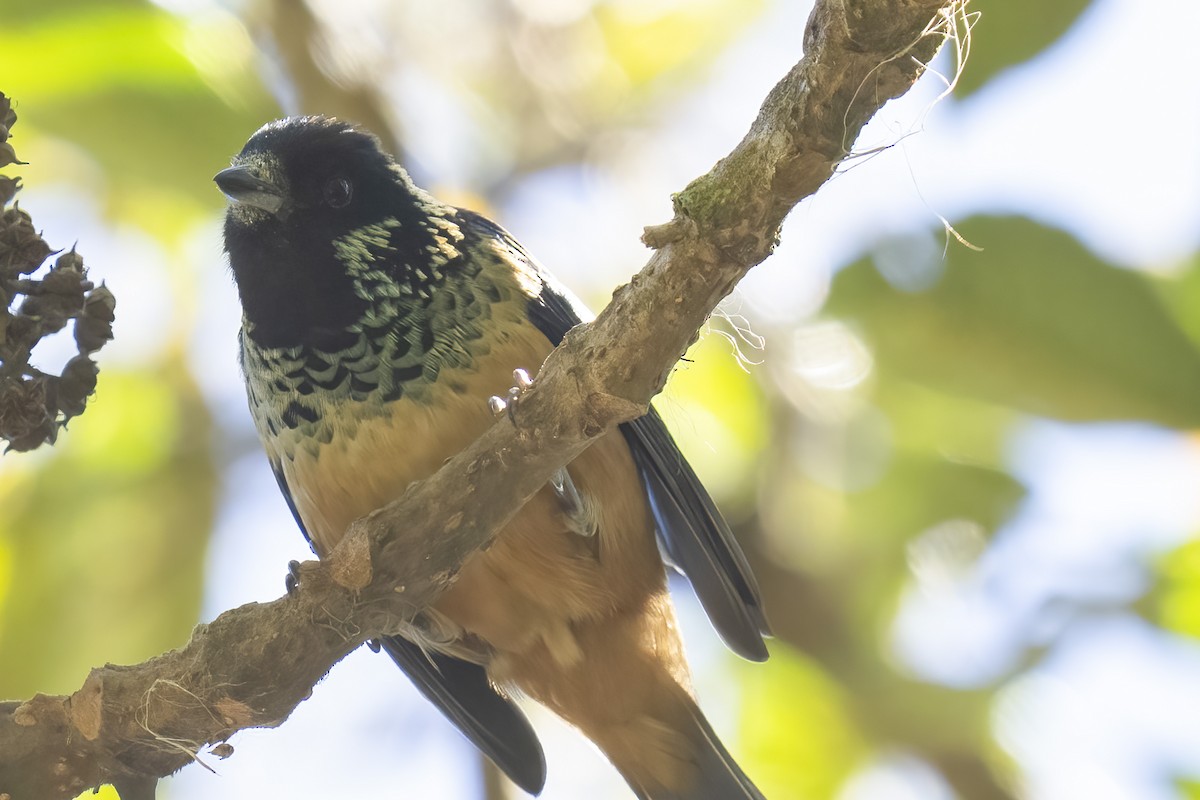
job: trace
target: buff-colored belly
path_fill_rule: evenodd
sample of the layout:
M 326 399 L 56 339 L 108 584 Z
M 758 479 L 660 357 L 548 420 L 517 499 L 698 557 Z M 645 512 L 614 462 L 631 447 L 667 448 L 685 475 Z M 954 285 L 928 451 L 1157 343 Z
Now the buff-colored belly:
M 293 447 L 290 458 L 281 447 L 272 455 L 281 465 L 299 513 L 319 555 L 330 552 L 343 535 L 350 522 L 400 497 L 409 484 L 435 472 L 446 460 L 464 448 L 494 422 L 485 402 L 490 395 L 503 395 L 512 384 L 512 369 L 522 367 L 534 372 L 549 351 L 549 343 L 524 333 L 510 337 L 487 356 L 486 363 L 496 368 L 477 370 L 447 370 L 419 402 L 405 396 L 383 409 L 369 402 L 342 401 L 326 404 L 321 411 L 322 421 L 332 423 L 332 441 L 317 447 Z
M 513 688 L 549 706 L 599 744 L 634 786 L 677 789 L 694 783 L 697 746 L 684 734 L 694 722 L 687 672 L 655 540 L 652 514 L 629 448 L 619 431 L 598 440 L 568 467 L 595 524 L 595 535 L 585 536 L 549 486 L 534 495 L 487 548 L 467 559 L 456 581 L 405 635 L 425 646 L 484 664 L 493 683 Z M 476 362 L 477 371 L 442 374 L 419 403 L 405 397 L 385 410 L 378 407 L 356 415 L 353 403 L 323 408 L 323 421 L 334 420 L 332 441 L 314 448 L 312 439 L 282 443 L 271 455 L 282 468 L 299 513 L 319 553 L 327 553 L 336 545 L 350 522 L 399 497 L 411 482 L 427 477 L 494 423 L 485 399 L 510 388 L 513 368 L 537 369 L 549 350 L 549 342 L 527 323 L 505 338 L 493 337 L 491 352 Z
M 571 664 L 580 656 L 570 626 L 578 620 L 599 618 L 640 602 L 662 585 L 663 575 L 654 540 L 651 517 L 627 446 L 618 432 L 599 441 L 570 466 L 579 489 L 599 506 L 600 533 L 591 538 L 573 532 L 561 504 L 549 488 L 535 495 L 499 535 L 495 544 L 466 563 L 456 583 L 436 605 L 437 619 L 445 633 L 467 631 L 485 640 L 494 651 L 520 653 L 543 643 L 556 661 Z M 424 403 L 402 397 L 384 415 L 360 413 L 335 424 L 334 440 L 317 448 L 295 448 L 290 459 L 281 452 L 273 454 L 282 466 L 293 500 L 319 555 L 332 551 L 350 522 L 400 497 L 410 483 L 427 477 L 494 423 L 485 398 L 506 393 L 516 366 L 535 370 L 549 351 L 549 343 L 532 327 L 491 350 L 480 370 L 444 375 Z M 356 414 L 355 405 L 347 403 L 325 408 L 325 419 Z M 450 390 L 451 383 L 460 384 L 462 391 Z

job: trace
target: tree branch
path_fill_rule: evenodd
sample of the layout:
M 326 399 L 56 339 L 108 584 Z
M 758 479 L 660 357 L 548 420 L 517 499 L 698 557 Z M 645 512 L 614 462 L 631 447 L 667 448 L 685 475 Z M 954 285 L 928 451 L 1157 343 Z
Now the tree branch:
M 770 93 L 748 134 L 730 155 L 676 196 L 673 221 L 646 231 L 645 240 L 656 253 L 593 323 L 574 329 L 544 364 L 532 389 L 523 397 L 512 420 L 504 419 L 428 479 L 410 487 L 402 498 L 352 524 L 343 542 L 324 563 L 305 563 L 300 592 L 269 603 L 245 605 L 196 628 L 188 645 L 135 666 L 96 668 L 75 694 L 0 705 L 0 800 L 68 798 L 91 786 L 112 782 L 127 800 L 152 796 L 153 779 L 184 767 L 206 743 L 223 742 L 240 728 L 280 725 L 332 665 L 369 638 L 395 632 L 450 585 L 464 560 L 488 541 L 551 476 L 606 431 L 643 413 L 714 307 L 749 269 L 770 254 L 787 211 L 827 180 L 867 120 L 889 99 L 909 89 L 943 41 L 955 0 L 819 0 L 804 31 L 805 56 Z
M 378 91 L 362 82 L 338 81 L 318 65 L 315 52 L 321 45 L 321 25 L 307 3 L 293 0 L 272 0 L 257 7 L 252 13 L 256 20 L 251 26 L 258 38 L 266 40 L 285 74 L 290 78 L 296 106 L 295 113 L 334 116 L 360 124 L 378 135 L 398 157 L 404 155 L 401 149 L 403 142 L 398 130 L 398 121 L 385 113 L 386 103 Z

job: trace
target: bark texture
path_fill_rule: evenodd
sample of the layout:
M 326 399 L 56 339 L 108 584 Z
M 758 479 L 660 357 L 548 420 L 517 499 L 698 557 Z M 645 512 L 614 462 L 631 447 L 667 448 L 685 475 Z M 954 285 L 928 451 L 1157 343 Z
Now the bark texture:
M 769 94 L 745 138 L 729 155 L 675 197 L 673 220 L 647 230 L 643 240 L 655 251 L 644 269 L 627 284 L 593 323 L 574 329 L 546 362 L 511 418 L 505 417 L 476 442 L 395 502 L 355 522 L 341 545 L 326 562 L 303 564 L 301 590 L 270 603 L 241 606 L 196 629 L 187 645 L 135 666 L 101 666 L 70 696 L 38 696 L 22 703 L 0 704 L 0 800 L 58 800 L 107 782 L 116 785 L 125 800 L 151 799 L 156 780 L 192 762 L 229 753 L 225 740 L 241 728 L 279 726 L 335 663 L 369 638 L 393 632 L 449 586 L 465 559 L 481 547 L 560 466 L 572 460 L 603 432 L 643 413 L 716 305 L 749 269 L 771 254 L 785 214 L 828 179 L 870 117 L 888 100 L 908 90 L 945 39 L 953 0 L 818 0 L 804 32 L 804 56 Z

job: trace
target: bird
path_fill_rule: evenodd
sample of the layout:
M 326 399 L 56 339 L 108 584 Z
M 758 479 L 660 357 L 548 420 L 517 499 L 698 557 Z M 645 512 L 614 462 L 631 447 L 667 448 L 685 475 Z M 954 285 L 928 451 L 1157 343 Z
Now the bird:
M 570 329 L 589 317 L 585 308 L 502 227 L 477 213 L 441 202 L 419 187 L 374 134 L 350 122 L 323 116 L 297 116 L 266 123 L 213 180 L 229 201 L 224 223 L 224 246 L 243 312 L 239 336 L 240 358 L 251 415 L 285 501 L 318 558 L 331 553 L 352 521 L 398 498 L 410 483 L 429 476 L 496 422 L 488 400 L 514 388 L 514 370 L 536 369 Z M 653 407 L 643 416 L 605 434 L 528 501 L 487 549 L 469 557 L 451 587 L 400 634 L 377 643 L 451 722 L 522 789 L 535 796 L 545 787 L 546 765 L 540 741 L 517 701 L 524 695 L 554 711 L 598 746 L 640 800 L 733 800 L 763 796 L 718 739 L 694 697 L 668 588 L 667 564 L 685 573 L 718 633 L 735 652 L 752 661 L 766 660 L 768 627 L 758 587 L 739 544 Z

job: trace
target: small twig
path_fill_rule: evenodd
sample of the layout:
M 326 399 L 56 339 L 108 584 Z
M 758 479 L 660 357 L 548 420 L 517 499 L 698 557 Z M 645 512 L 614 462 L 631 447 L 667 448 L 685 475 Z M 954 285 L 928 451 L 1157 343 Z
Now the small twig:
M 785 214 L 832 175 L 848 141 L 886 100 L 907 91 L 944 39 L 942 32 L 918 36 L 956 0 L 818 0 L 805 34 L 806 55 L 769 94 L 749 133 L 732 153 L 675 197 L 676 220 L 649 236 L 659 246 L 643 269 L 593 323 L 574 329 L 544 364 L 533 387 L 522 397 L 519 430 L 506 415 L 467 449 L 393 503 L 355 522 L 326 564 L 305 564 L 300 591 L 279 600 L 237 608 L 198 628 L 186 646 L 136 666 L 98 668 L 72 697 L 39 697 L 22 704 L 0 704 L 0 789 L 16 800 L 70 798 L 84 788 L 106 782 L 148 781 L 184 766 L 193 755 L 163 751 L 144 728 L 168 739 L 204 743 L 221 742 L 243 727 L 280 725 L 332 665 L 367 639 L 393 633 L 448 588 L 465 559 L 488 542 L 529 497 L 603 433 L 641 413 L 713 309 L 747 271 L 771 252 Z M 141 719 L 138 712 L 147 688 L 164 679 L 178 683 L 199 700 L 195 705 L 149 702 Z M 896 58 L 898 49 L 913 42 L 912 58 Z M 371 582 L 352 591 L 337 580 L 359 585 L 365 575 Z

